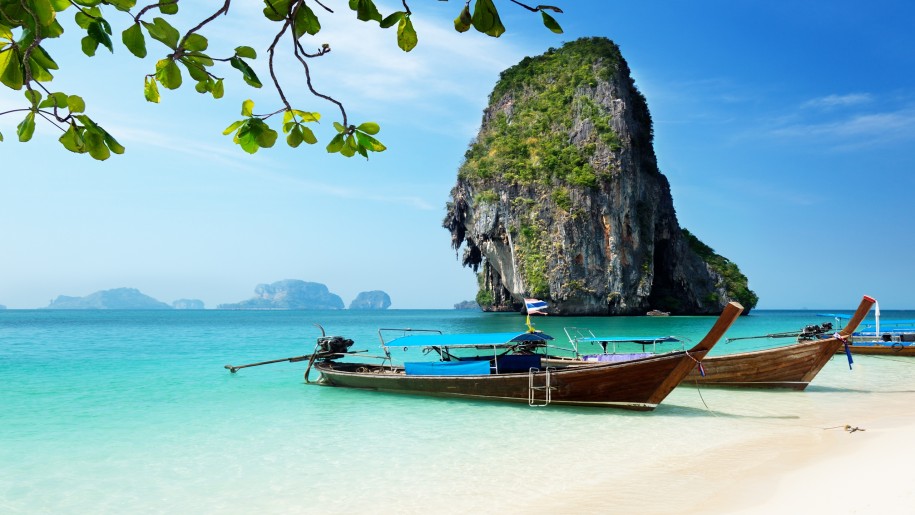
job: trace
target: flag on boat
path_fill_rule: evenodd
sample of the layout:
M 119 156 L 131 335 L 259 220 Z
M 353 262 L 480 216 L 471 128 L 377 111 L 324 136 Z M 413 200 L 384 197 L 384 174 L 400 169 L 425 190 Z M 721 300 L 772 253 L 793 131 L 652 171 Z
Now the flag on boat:
M 548 308 L 548 304 L 544 301 L 538 299 L 524 298 L 526 310 L 528 315 L 535 314 L 547 314 L 543 311 Z

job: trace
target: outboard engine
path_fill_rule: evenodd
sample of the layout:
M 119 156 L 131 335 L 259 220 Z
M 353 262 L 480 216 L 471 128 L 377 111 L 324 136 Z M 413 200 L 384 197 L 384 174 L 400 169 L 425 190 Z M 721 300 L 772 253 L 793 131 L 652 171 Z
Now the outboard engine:
M 821 325 L 809 325 L 804 327 L 804 328 L 798 336 L 800 340 L 813 340 L 831 332 L 833 328 L 833 324 L 829 322 L 826 322 Z
M 340 336 L 323 336 L 317 339 L 317 353 L 331 355 L 347 353 L 349 348 L 353 345 L 354 341 Z M 319 356 L 325 358 L 338 357 L 340 356 Z

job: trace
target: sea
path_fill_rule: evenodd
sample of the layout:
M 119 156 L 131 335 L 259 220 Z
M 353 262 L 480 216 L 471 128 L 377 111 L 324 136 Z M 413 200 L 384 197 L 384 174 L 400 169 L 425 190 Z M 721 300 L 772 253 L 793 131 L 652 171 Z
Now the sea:
M 323 331 L 355 340 L 353 348 L 380 357 L 379 328 L 435 329 L 448 333 L 524 331 L 524 316 L 455 310 L 313 311 L 240 311 L 212 310 L 116 311 L 0 310 L 0 514 L 241 513 L 557 513 L 577 511 L 608 513 L 673 513 L 695 510 L 729 478 L 777 457 L 780 438 L 803 438 L 814 444 L 827 432 L 874 424 L 896 413 L 908 413 L 915 399 L 915 359 L 855 356 L 851 369 L 845 355 L 835 355 L 806 391 L 746 391 L 681 385 L 652 413 L 600 408 L 547 406 L 398 395 L 321 386 L 304 381 L 305 362 L 283 362 L 230 372 L 224 367 L 310 354 Z M 534 317 L 534 326 L 567 345 L 566 327 L 584 328 L 600 335 L 652 336 L 672 335 L 698 343 L 716 317 Z M 832 320 L 812 311 L 755 310 L 738 320 L 726 336 L 731 338 L 788 332 Z M 711 354 L 723 354 L 788 344 L 790 337 L 720 341 Z M 882 318 L 915 318 L 915 313 L 883 311 Z

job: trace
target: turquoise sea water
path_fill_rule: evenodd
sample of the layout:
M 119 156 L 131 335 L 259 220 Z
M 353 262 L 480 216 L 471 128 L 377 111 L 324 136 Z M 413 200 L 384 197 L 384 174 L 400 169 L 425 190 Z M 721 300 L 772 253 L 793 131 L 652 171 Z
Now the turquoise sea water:
M 320 322 L 328 332 L 355 339 L 354 349 L 379 350 L 377 328 L 428 328 L 454 333 L 524 330 L 522 315 L 443 310 L 339 311 L 82 311 L 8 310 L 0 314 L 0 513 L 436 513 L 556 511 L 562 497 L 598 510 L 612 489 L 614 507 L 666 512 L 700 500 L 696 495 L 646 501 L 644 491 L 662 476 L 669 491 L 696 492 L 699 476 L 676 472 L 693 461 L 780 432 L 818 435 L 827 426 L 874 419 L 876 411 L 908 410 L 915 397 L 915 359 L 884 360 L 858 356 L 851 372 L 843 355 L 834 358 L 806 392 L 737 391 L 680 386 L 655 412 L 641 413 L 591 408 L 546 407 L 402 396 L 305 385 L 302 374 L 306 363 L 280 363 L 230 373 L 222 367 L 311 353 Z M 565 326 L 587 327 L 600 334 L 675 335 L 699 341 L 715 317 L 647 317 L 579 318 L 537 317 L 536 326 L 563 342 Z M 735 337 L 794 330 L 824 320 L 811 311 L 757 311 L 740 319 L 726 336 Z M 784 344 L 790 341 L 767 339 L 718 344 L 716 354 Z M 767 457 L 749 450 L 729 465 L 737 470 Z M 883 318 L 915 318 L 912 312 L 883 312 Z

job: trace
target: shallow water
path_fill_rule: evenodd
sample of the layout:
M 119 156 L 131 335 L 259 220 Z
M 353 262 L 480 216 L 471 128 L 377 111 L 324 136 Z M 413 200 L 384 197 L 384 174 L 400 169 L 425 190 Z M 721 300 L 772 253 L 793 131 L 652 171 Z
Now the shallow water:
M 221 512 L 225 513 L 480 512 L 554 511 L 564 506 L 631 508 L 656 512 L 675 511 L 700 500 L 702 477 L 691 465 L 714 453 L 717 466 L 737 471 L 767 457 L 749 443 L 784 433 L 818 437 L 826 427 L 865 423 L 878 413 L 905 412 L 915 398 L 915 359 L 883 359 L 856 355 L 852 372 L 842 354 L 831 361 L 805 392 L 745 391 L 680 386 L 654 412 L 642 413 L 594 408 L 545 407 L 403 396 L 306 385 L 302 376 L 306 363 L 281 363 L 229 373 L 222 367 L 310 353 L 319 332 L 313 322 L 356 341 L 354 348 L 378 351 L 378 327 L 431 328 L 453 333 L 523 330 L 523 316 L 444 310 L 400 310 L 376 312 L 190 311 L 0 311 L 0 464 L 0 513 Z M 537 317 L 536 326 L 564 341 L 563 326 L 590 327 L 596 334 L 675 335 L 697 342 L 714 322 L 714 317 L 649 317 L 577 318 Z M 739 319 L 727 337 L 787 331 L 826 321 L 810 311 L 756 311 Z M 786 344 L 789 340 L 761 339 L 718 344 L 715 354 Z M 883 318 L 915 318 L 912 313 L 883 312 Z M 680 496 L 656 495 L 659 482 Z M 732 456 L 719 450 L 737 449 Z

